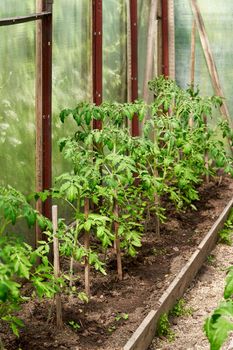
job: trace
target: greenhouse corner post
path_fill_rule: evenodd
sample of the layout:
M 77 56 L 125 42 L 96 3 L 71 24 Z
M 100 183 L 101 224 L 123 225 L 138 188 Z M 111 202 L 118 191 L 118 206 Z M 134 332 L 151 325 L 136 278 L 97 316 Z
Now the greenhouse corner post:
M 41 85 L 42 93 L 41 91 L 42 101 L 41 100 L 42 107 L 42 175 L 42 190 L 49 190 L 52 186 L 52 132 L 51 128 L 52 120 L 51 121 L 52 115 L 52 18 L 52 14 L 53 0 L 43 0 L 42 6 L 42 11 L 50 12 L 50 15 L 42 19 L 41 42 L 42 42 L 41 49 L 42 62 L 41 67 Z M 51 219 L 52 210 L 51 206 L 52 202 L 51 198 L 49 198 L 42 204 L 42 214 Z
M 130 21 L 131 43 L 131 94 L 132 102 L 133 102 L 138 99 L 138 29 L 137 8 L 137 0 L 130 0 Z M 139 123 L 138 116 L 136 115 L 135 114 L 132 120 L 132 136 L 139 136 Z
M 102 8 L 102 0 L 92 0 L 92 50 L 93 72 L 93 101 L 96 105 L 100 105 L 102 103 L 103 89 L 103 85 L 102 78 L 103 80 L 102 67 L 103 62 L 102 43 L 103 19 Z M 101 121 L 95 120 L 93 122 L 93 129 L 101 129 L 102 125 Z
M 162 0 L 162 73 L 165 77 L 169 77 L 169 34 L 168 15 L 168 0 Z

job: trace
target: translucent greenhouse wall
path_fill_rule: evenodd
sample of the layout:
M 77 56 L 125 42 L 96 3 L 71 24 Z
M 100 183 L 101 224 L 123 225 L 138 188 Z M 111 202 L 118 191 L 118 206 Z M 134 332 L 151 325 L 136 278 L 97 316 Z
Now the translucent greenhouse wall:
M 9 184 L 25 192 L 34 189 L 35 177 L 35 95 L 34 91 L 35 81 L 35 63 L 34 40 L 34 25 L 32 22 L 9 27 L 0 27 L 0 133 L 0 165 L 1 171 L 0 184 Z M 0 17 L 4 17 L 18 15 L 24 15 L 35 10 L 31 1 L 20 2 L 15 0 L 0 1 Z
M 1 27 L 0 54 L 0 166 L 2 170 L 0 178 L 0 184 L 11 184 L 25 193 L 33 192 L 35 185 L 35 23 L 27 23 L 8 27 Z M 59 113 L 61 109 L 68 107 L 74 107 L 79 100 L 92 100 L 91 25 L 91 0 L 54 0 L 54 7 L 53 74 L 53 177 L 69 168 L 60 155 L 57 144 L 59 138 L 72 130 L 72 126 L 68 123 L 63 126 L 59 120 Z M 104 100 L 127 101 L 127 0 L 103 0 L 103 94 Z M 233 107 L 230 100 L 232 87 L 233 70 L 232 66 L 233 48 L 232 44 L 233 2 L 229 0 L 223 2 L 218 0 L 199 0 L 199 4 L 207 30 L 223 89 L 232 115 Z M 179 84 L 186 88 L 190 81 L 190 52 L 192 16 L 189 0 L 175 0 L 176 48 L 176 78 Z M 139 97 L 142 97 L 142 89 L 144 77 L 149 13 L 151 1 L 138 0 L 138 33 L 139 41 L 138 45 L 139 63 Z M 202 94 L 208 95 L 213 93 L 212 87 L 198 35 L 196 35 L 196 68 L 195 81 L 199 86 Z M 0 0 L 0 17 L 4 17 L 29 14 L 35 11 L 35 0 Z
M 231 99 L 233 88 L 232 82 L 233 76 L 233 47 L 232 43 L 233 33 L 233 0 L 227 0 L 223 1 L 215 0 L 207 0 L 203 1 L 199 0 L 198 2 L 207 32 L 213 54 L 217 68 L 224 95 L 226 97 L 231 116 L 233 116 L 233 106 Z M 175 0 L 175 19 L 176 35 L 175 39 L 176 45 L 176 79 L 182 87 L 187 87 L 190 82 L 190 68 L 191 34 L 192 23 L 193 17 L 189 0 Z M 198 33 L 196 33 L 196 55 L 195 78 L 195 83 L 199 86 L 201 94 L 206 95 L 210 95 L 214 94 L 210 78 L 205 60 Z

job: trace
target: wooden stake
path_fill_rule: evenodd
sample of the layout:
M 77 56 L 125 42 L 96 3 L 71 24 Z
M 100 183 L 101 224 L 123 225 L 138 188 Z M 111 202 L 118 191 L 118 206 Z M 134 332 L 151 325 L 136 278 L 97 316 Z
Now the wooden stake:
M 195 40 L 196 38 L 196 24 L 195 20 L 193 20 L 191 36 L 191 52 L 190 69 L 190 87 L 193 91 L 194 88 L 195 74 L 195 64 L 196 46 Z M 190 128 L 193 128 L 193 115 L 191 115 L 189 119 L 189 124 Z
M 194 19 L 192 24 L 191 41 L 191 52 L 190 69 L 190 85 L 192 89 L 194 88 L 195 74 L 195 65 L 196 47 L 196 41 L 195 43 L 196 37 L 196 23 Z
M 118 235 L 119 225 L 118 221 L 116 219 L 114 222 L 115 241 L 114 242 L 116 251 L 117 261 L 117 271 L 119 280 L 121 281 L 123 278 L 122 264 L 121 257 L 120 240 Z M 118 204 L 116 199 L 114 199 L 114 211 L 113 213 L 116 218 L 117 219 L 119 216 L 119 209 Z
M 85 291 L 88 297 L 90 297 L 91 293 L 90 292 L 90 268 L 89 259 L 87 255 L 85 258 Z M 86 231 L 85 230 L 84 241 L 84 246 L 86 251 L 89 252 L 90 246 L 90 233 Z M 89 199 L 87 198 L 85 198 L 84 203 L 84 214 L 86 219 L 88 218 L 89 212 Z
M 53 240 L 54 260 L 54 275 L 57 279 L 60 275 L 59 251 L 59 243 L 57 235 L 58 225 L 58 209 L 56 205 L 52 206 L 52 212 L 53 232 Z M 57 293 L 55 297 L 56 306 L 56 310 L 57 326 L 59 330 L 63 327 L 62 314 L 62 306 L 60 293 Z
M 223 102 L 220 108 L 220 110 L 224 118 L 228 121 L 230 126 L 233 127 L 229 112 L 228 107 L 225 100 L 224 99 L 224 95 L 221 86 L 216 66 L 210 45 L 205 27 L 204 22 L 202 17 L 196 0 L 190 0 L 191 4 L 192 11 L 195 19 L 201 42 L 205 57 L 207 65 L 211 79 L 214 90 L 216 95 L 221 97 L 223 98 Z M 230 146 L 231 151 L 232 149 L 232 144 L 230 139 L 228 139 L 229 144 Z
M 205 167 L 207 171 L 206 178 L 206 183 L 209 184 L 209 172 L 208 174 L 209 168 L 209 160 L 208 153 L 209 152 L 205 151 L 204 159 L 205 163 Z M 205 114 L 203 117 L 203 119 L 205 127 L 205 132 L 207 128 L 207 122 L 208 124 L 207 117 Z

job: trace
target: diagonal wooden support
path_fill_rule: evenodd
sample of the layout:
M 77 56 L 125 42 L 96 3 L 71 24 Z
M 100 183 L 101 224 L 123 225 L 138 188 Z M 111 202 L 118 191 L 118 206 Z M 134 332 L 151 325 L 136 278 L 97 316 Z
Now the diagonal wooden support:
M 200 38 L 201 43 L 206 61 L 209 72 L 214 90 L 216 95 L 221 97 L 223 98 L 223 102 L 220 108 L 220 110 L 225 119 L 228 121 L 230 126 L 232 127 L 232 123 L 230 115 L 226 101 L 224 100 L 224 96 L 220 82 L 217 70 L 212 51 L 210 45 L 208 37 L 200 10 L 196 0 L 190 0 L 190 2 L 192 10 L 198 31 Z M 232 148 L 232 146 L 230 140 L 229 139 L 229 143 Z

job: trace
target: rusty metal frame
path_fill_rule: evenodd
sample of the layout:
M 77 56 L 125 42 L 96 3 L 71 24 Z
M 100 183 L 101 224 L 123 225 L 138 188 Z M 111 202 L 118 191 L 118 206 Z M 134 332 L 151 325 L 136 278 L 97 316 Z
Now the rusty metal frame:
M 34 21 L 42 19 L 45 17 L 49 16 L 53 13 L 49 12 L 45 11 L 46 12 L 37 13 L 26 16 L 19 16 L 15 17 L 5 18 L 0 19 L 0 26 L 7 26 L 14 25 L 18 24 L 23 23 Z
M 96 105 L 100 105 L 102 103 L 103 95 L 103 73 L 102 69 L 103 63 L 103 17 L 102 0 L 92 0 L 92 59 L 93 65 L 92 69 L 93 79 L 93 101 Z M 93 124 L 93 128 L 97 129 L 101 129 L 102 125 L 101 121 L 94 120 Z
M 162 74 L 166 77 L 170 76 L 169 75 L 169 31 L 168 4 L 168 0 L 162 0 Z
M 130 0 L 130 28 L 131 36 L 130 40 L 131 44 L 131 96 L 132 102 L 133 102 L 138 99 L 138 33 L 137 4 L 137 0 Z M 139 122 L 138 117 L 139 116 L 135 115 L 132 120 L 132 124 L 131 128 L 132 136 L 138 136 L 140 131 L 139 130 Z
M 41 69 L 41 84 L 42 92 L 41 90 L 42 102 L 41 100 L 42 108 L 42 115 L 39 117 L 42 117 L 42 186 L 43 190 L 47 190 L 51 189 L 52 185 L 52 35 L 53 31 L 52 22 L 53 18 L 52 11 L 53 0 L 43 0 L 42 8 L 42 12 L 47 11 L 51 14 L 42 18 L 42 22 L 41 41 L 42 42 L 41 49 L 42 62 Z M 42 212 L 47 218 L 51 219 L 52 213 L 52 201 L 49 197 L 43 204 L 42 208 Z

